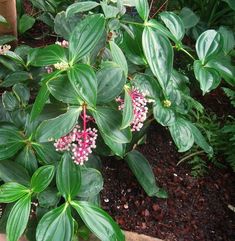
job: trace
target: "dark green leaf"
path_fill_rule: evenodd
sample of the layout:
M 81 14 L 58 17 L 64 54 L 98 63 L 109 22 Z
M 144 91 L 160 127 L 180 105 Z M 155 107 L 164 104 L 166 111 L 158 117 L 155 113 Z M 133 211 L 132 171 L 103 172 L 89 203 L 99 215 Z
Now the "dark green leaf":
M 97 195 L 103 188 L 103 179 L 101 173 L 97 170 L 93 168 L 81 168 L 81 180 L 82 180 L 80 189 L 78 195 L 80 197 L 88 197 Z
M 17 84 L 15 84 L 12 89 L 14 93 L 17 98 L 22 104 L 24 107 L 27 104 L 30 98 L 30 92 L 28 87 L 26 87 L 26 85 L 19 83 Z
M 48 120 L 43 121 L 39 126 L 37 129 L 36 134 L 36 139 L 40 141 L 41 142 L 45 142 L 52 141 L 61 137 L 69 133 L 76 124 L 79 116 L 81 112 L 81 108 L 79 107 L 70 107 L 67 112 L 55 118 Z
M 0 45 L 3 45 L 12 41 L 16 40 L 16 37 L 11 35 L 2 35 L 4 36 L 0 36 Z
M 136 0 L 135 2 L 137 11 L 141 18 L 145 21 L 147 21 L 149 16 L 150 8 L 149 10 L 149 5 L 147 0 Z
M 222 48 L 222 38 L 220 33 L 215 31 L 216 30 L 207 30 L 201 34 L 197 40 L 196 44 L 196 48 L 197 54 L 199 58 L 202 62 L 203 65 L 204 63 L 218 54 Z
M 13 111 L 19 108 L 19 102 L 16 97 L 12 92 L 5 91 L 2 95 L 2 102 L 5 109 L 9 111 Z
M 126 77 L 127 77 L 128 73 L 128 67 L 126 59 L 121 49 L 112 41 L 110 41 L 110 48 L 113 60 L 115 62 L 122 68 L 124 72 Z
M 18 200 L 17 202 L 13 207 L 10 213 L 7 223 L 6 231 L 7 235 L 7 240 L 10 241 L 18 241 L 21 236 L 23 233 L 27 225 L 30 213 L 31 205 L 31 195 L 25 195 L 25 196 Z
M 6 183 L 1 186 L 0 187 L 0 203 L 9 203 L 17 201 L 19 199 L 25 195 L 29 192 L 29 189 L 28 189 L 24 186 L 15 182 L 10 182 Z
M 57 172 L 56 181 L 59 192 L 63 195 L 66 200 L 70 200 L 75 197 L 78 193 L 81 185 L 81 173 L 80 166 L 75 164 L 71 157 L 69 153 L 65 153 L 62 157 L 61 161 L 58 167 Z
M 33 175 L 31 179 L 31 185 L 32 191 L 37 193 L 41 192 L 47 188 L 47 187 L 51 182 L 54 176 L 55 171 L 55 167 L 51 165 L 46 165 L 48 166 L 43 166 L 37 169 L 37 170 Z
M 97 107 L 97 110 L 92 112 L 100 131 L 105 135 L 115 142 L 122 143 L 128 143 L 131 139 L 131 135 L 130 128 L 125 128 L 127 129 L 120 130 L 122 117 L 120 112 L 110 108 L 106 107 Z
M 98 207 L 83 201 L 73 201 L 71 204 L 76 210 L 85 224 L 97 237 L 103 241 L 122 241 L 126 240 L 124 235 L 118 226 L 109 215 L 99 208 Z
M 190 149 L 192 146 L 194 142 L 194 137 L 190 126 L 189 126 L 187 121 L 181 118 L 178 118 L 176 122 L 172 125 L 169 128 L 171 135 L 175 143 L 179 150 L 177 151 L 182 152 L 184 152 Z
M 98 3 L 94 1 L 86 1 L 84 2 L 76 2 L 68 7 L 66 11 L 66 16 L 69 17 L 75 14 L 75 13 L 79 13 L 88 11 L 100 5 L 98 4 L 100 3 Z
M 33 26 L 35 22 L 35 18 L 32 17 L 26 14 L 25 14 L 22 16 L 21 17 L 19 21 L 19 33 L 22 34 L 24 33 L 31 28 L 33 27 L 31 26 Z
M 6 160 L 0 162 L 0 178 L 5 182 L 15 182 L 28 186 L 29 184 L 30 178 L 28 173 L 26 169 L 24 168 L 19 164 L 15 162 Z
M 156 196 L 158 197 L 159 188 L 156 183 L 156 180 L 151 167 L 149 163 L 145 157 L 139 152 L 135 150 L 133 150 L 126 155 L 125 159 L 133 173 L 136 177 L 138 181 L 143 188 L 149 197 L 150 196 Z
M 97 81 L 96 76 L 93 70 L 89 65 L 83 64 L 77 64 L 70 68 L 68 74 L 70 82 L 75 90 L 81 99 L 82 98 L 86 103 L 87 101 L 88 105 L 94 106 L 96 105 L 97 93 Z
M 194 71 L 196 79 L 199 81 L 201 90 L 203 91 L 203 95 L 208 92 L 209 92 L 213 89 L 214 89 L 220 84 L 221 78 L 219 74 L 216 69 L 205 67 L 203 66 L 200 60 L 198 60 L 194 62 Z
M 124 105 L 123 112 L 123 116 L 122 120 L 121 129 L 125 129 L 126 127 L 130 126 L 131 123 L 134 117 L 134 113 L 133 108 L 132 99 L 131 97 L 128 89 L 125 89 Z
M 44 215 L 40 221 L 37 227 L 36 234 L 36 240 L 39 241 L 68 241 L 72 239 L 73 231 L 73 217 L 72 219 L 70 208 L 67 207 L 67 204 L 65 204 L 53 210 L 52 210 Z
M 174 13 L 172 12 L 162 12 L 160 15 L 160 16 L 162 20 L 170 31 L 178 41 L 182 40 L 185 34 L 185 29 L 184 24 L 180 17 Z
M 191 28 L 197 25 L 200 19 L 192 10 L 186 7 L 182 8 L 179 15 L 183 21 L 185 28 Z
M 104 17 L 100 14 L 96 14 L 98 15 L 92 15 L 86 18 L 81 22 L 79 23 L 72 33 L 72 34 L 69 40 L 69 50 L 70 60 L 72 63 L 76 62 L 87 54 L 91 52 L 94 48 L 103 34 L 105 23 Z
M 97 97 L 97 103 L 107 103 L 111 101 L 121 93 L 125 84 L 126 80 L 123 73 L 123 70 L 118 66 L 114 63 L 110 62 L 106 62 L 103 66 L 97 73 L 98 90 Z
M 39 206 L 42 207 L 47 208 L 54 207 L 59 203 L 60 199 L 60 195 L 58 195 L 58 190 L 55 188 L 49 187 L 42 192 L 38 194 L 38 198 Z
M 13 73 L 11 73 L 5 77 L 4 81 L 0 84 L 3 87 L 9 87 L 17 83 L 26 81 L 27 80 L 32 79 L 32 75 L 29 73 L 25 71 L 17 71 Z
M 164 90 L 165 90 L 170 78 L 173 66 L 173 50 L 169 40 L 165 37 L 153 29 L 149 27 L 145 27 L 143 34 L 143 38 L 142 41 L 144 52 L 150 67 L 153 73 L 157 78 L 159 83 L 163 89 Z

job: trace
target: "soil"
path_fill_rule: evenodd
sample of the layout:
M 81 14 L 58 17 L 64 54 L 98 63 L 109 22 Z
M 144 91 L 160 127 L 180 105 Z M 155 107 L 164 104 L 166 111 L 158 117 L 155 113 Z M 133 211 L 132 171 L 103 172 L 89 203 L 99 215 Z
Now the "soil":
M 164 128 L 158 125 L 152 125 L 149 130 L 146 145 L 140 146 L 138 149 L 150 162 L 159 185 L 167 190 L 169 197 L 168 199 L 151 198 L 146 195 L 124 161 L 111 159 L 104 161 L 103 173 L 105 184 L 101 195 L 103 208 L 118 222 L 122 229 L 129 230 L 149 235 L 170 241 L 230 241 L 235 240 L 235 213 L 228 208 L 228 204 L 235 205 L 235 194 L 234 190 L 235 180 L 235 175 L 228 169 L 217 169 L 213 166 L 209 164 L 209 172 L 204 178 L 193 178 L 190 174 L 190 169 L 184 164 L 176 166 L 180 156 L 171 140 L 168 131 Z

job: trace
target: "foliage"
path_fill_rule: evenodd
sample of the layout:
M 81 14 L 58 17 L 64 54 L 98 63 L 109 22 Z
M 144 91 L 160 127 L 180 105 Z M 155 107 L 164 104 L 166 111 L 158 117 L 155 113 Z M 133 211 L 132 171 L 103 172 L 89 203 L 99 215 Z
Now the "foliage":
M 184 44 L 185 26 L 181 18 L 173 12 L 162 12 L 155 18 L 149 18 L 150 9 L 147 0 L 139 0 L 133 5 L 133 1 L 119 1 L 108 2 L 104 1 L 98 3 L 93 1 L 77 2 L 69 6 L 66 11 L 59 12 L 54 19 L 55 31 L 64 41 L 41 48 L 31 48 L 27 46 L 20 46 L 12 52 L 7 45 L 1 46 L 0 71 L 1 87 L 7 88 L 1 97 L 0 150 L 0 177 L 4 183 L 1 187 L 0 201 L 8 204 L 16 201 L 11 210 L 5 227 L 9 240 L 16 241 L 26 229 L 29 239 L 41 241 L 52 240 L 69 241 L 81 234 L 85 226 L 102 240 L 125 240 L 122 232 L 109 215 L 99 208 L 99 194 L 103 186 L 102 177 L 97 167 L 104 156 L 116 156 L 126 162 L 147 194 L 151 196 L 166 198 L 167 192 L 158 186 L 150 165 L 145 157 L 134 148 L 144 136 L 149 125 L 153 119 L 168 128 L 179 152 L 186 152 L 195 144 L 210 156 L 214 152 L 196 124 L 191 121 L 192 111 L 202 111 L 202 105 L 190 96 L 190 83 L 197 79 L 203 94 L 207 93 L 216 88 L 223 78 L 229 83 L 234 82 L 235 69 L 231 62 L 230 51 L 235 45 L 229 41 L 228 35 L 215 30 L 207 30 L 200 35 L 196 42 L 195 53 Z M 195 79 L 189 79 L 175 64 L 175 56 L 177 52 L 188 55 L 193 62 Z M 37 204 L 33 209 L 36 213 L 35 225 L 27 226 L 30 215 L 30 205 L 32 201 Z M 139 15 L 132 17 L 128 14 L 126 5 L 135 7 Z M 34 1 L 43 8 L 52 6 L 55 1 Z M 53 14 L 57 11 L 61 1 L 56 1 L 56 5 Z

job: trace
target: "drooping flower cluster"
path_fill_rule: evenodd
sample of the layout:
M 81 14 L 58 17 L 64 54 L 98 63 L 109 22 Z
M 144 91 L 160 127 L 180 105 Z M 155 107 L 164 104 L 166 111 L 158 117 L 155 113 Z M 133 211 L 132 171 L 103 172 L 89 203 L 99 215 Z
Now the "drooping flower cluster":
M 8 52 L 11 48 L 11 46 L 9 45 L 0 45 L 0 55 L 5 55 L 7 51 Z
M 143 126 L 143 122 L 146 120 L 148 111 L 147 103 L 149 102 L 147 98 L 146 97 L 146 93 L 144 93 L 139 90 L 135 87 L 131 87 L 133 88 L 129 90 L 129 93 L 132 101 L 133 111 L 134 117 L 132 122 L 131 123 L 131 131 L 140 131 L 140 130 Z M 119 108 L 119 110 L 123 110 L 124 108 L 124 100 L 120 97 L 119 97 L 115 100 L 120 103 Z
M 57 41 L 56 40 L 55 44 L 59 45 L 64 48 L 68 48 L 69 44 L 69 42 L 65 40 L 61 41 L 63 42 Z
M 84 109 L 82 118 L 83 122 L 83 129 L 78 125 L 76 125 L 70 133 L 58 139 L 54 144 L 56 151 L 71 151 L 72 155 L 72 158 L 76 164 L 81 165 L 85 164 L 83 163 L 88 160 L 89 156 L 92 152 L 92 149 L 96 148 L 97 130 L 94 128 L 86 128 L 87 120 L 88 122 L 89 118 L 86 114 L 86 111 L 84 107 Z

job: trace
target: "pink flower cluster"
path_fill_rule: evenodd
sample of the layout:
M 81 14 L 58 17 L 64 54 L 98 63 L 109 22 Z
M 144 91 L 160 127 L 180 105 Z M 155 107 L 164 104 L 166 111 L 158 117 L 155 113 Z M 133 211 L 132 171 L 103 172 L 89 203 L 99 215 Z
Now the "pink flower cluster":
M 61 41 L 63 42 L 57 41 L 56 40 L 55 44 L 59 45 L 64 48 L 68 48 L 69 44 L 69 42 L 65 40 Z
M 143 126 L 143 122 L 146 120 L 147 116 L 148 109 L 147 104 L 149 101 L 145 98 L 146 94 L 139 91 L 137 88 L 133 87 L 132 88 L 129 92 L 130 96 L 132 100 L 133 109 L 134 117 L 132 122 L 131 123 L 131 131 L 140 131 L 140 130 Z M 119 108 L 119 110 L 123 110 L 124 108 L 124 100 L 120 97 L 119 97 L 115 100 L 120 103 Z
M 82 130 L 81 130 L 80 126 L 77 125 L 68 135 L 62 137 L 55 142 L 54 145 L 57 151 L 71 151 L 72 153 L 72 158 L 76 164 L 83 165 L 85 161 L 89 160 L 88 159 L 88 155 L 92 153 L 92 149 L 96 148 L 97 131 L 94 127 L 93 129 L 89 128 Z

